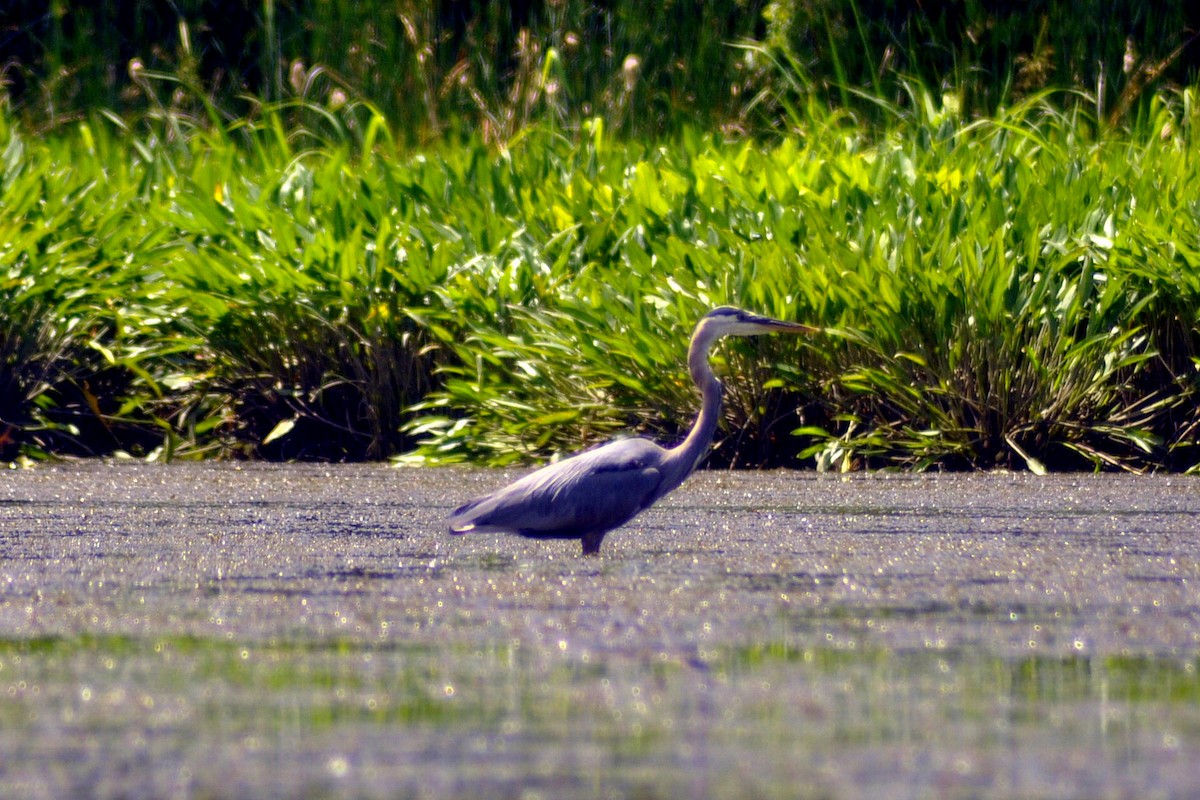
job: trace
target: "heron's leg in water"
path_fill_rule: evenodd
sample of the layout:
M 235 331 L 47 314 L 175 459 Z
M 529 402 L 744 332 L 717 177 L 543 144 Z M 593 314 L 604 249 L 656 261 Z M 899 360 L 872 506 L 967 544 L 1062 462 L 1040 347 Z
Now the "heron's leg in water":
M 593 532 L 586 534 L 582 537 L 582 549 L 583 555 L 597 555 L 602 541 L 607 531 Z

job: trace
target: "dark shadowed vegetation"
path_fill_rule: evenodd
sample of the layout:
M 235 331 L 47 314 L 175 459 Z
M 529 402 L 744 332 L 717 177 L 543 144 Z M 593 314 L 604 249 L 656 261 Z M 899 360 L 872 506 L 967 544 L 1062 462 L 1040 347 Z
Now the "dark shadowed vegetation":
M 596 3 L 577 0 L 343 2 L 339 0 L 265 0 L 93 3 L 64 0 L 10 0 L 3 23 L 0 63 L 10 99 L 36 126 L 63 126 L 103 107 L 126 117 L 151 111 L 162 100 L 136 76 L 137 67 L 171 74 L 235 117 L 254 115 L 263 104 L 298 96 L 323 104 L 365 98 L 396 124 L 396 133 L 409 142 L 430 142 L 449 132 L 481 131 L 485 138 L 509 137 L 531 122 L 571 124 L 595 115 L 624 135 L 659 135 L 698 126 L 756 131 L 795 111 L 781 87 L 867 114 L 876 102 L 907 104 L 912 84 L 955 93 L 966 116 L 987 115 L 1047 88 L 1088 92 L 1098 118 L 1116 124 L 1149 103 L 1156 87 L 1190 85 L 1200 64 L 1200 49 L 1191 45 L 1200 26 L 1200 9 L 1187 0 L 1000 3 L 969 0 L 933 4 L 902 0 L 728 0 Z M 167 101 L 194 110 L 198 98 L 181 91 Z

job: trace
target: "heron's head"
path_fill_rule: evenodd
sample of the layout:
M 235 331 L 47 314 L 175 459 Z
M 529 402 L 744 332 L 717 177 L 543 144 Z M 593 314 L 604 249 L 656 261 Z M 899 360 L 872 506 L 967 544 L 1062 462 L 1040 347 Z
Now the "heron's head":
M 696 332 L 699 336 L 702 330 L 710 340 L 729 335 L 749 336 L 770 333 L 817 333 L 821 329 L 800 323 L 778 320 L 758 315 L 731 306 L 722 306 L 712 310 L 701 319 Z

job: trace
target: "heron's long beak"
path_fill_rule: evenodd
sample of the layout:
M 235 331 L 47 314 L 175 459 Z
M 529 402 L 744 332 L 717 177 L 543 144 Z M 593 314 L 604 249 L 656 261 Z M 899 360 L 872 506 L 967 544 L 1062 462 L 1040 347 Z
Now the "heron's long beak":
M 749 322 L 757 328 L 759 333 L 770 333 L 814 334 L 821 332 L 821 328 L 801 323 L 773 319 L 768 317 L 754 316 Z

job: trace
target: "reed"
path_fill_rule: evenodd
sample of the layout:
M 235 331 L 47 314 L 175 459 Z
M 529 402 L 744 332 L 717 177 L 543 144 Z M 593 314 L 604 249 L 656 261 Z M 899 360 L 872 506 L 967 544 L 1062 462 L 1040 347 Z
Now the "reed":
M 1100 124 L 1120 125 L 1143 112 L 1158 89 L 1191 85 L 1200 66 L 1196 10 L 1189 0 L 1116 3 L 1105 0 L 1006 6 L 979 3 L 931 4 L 906 0 L 708 0 L 702 4 L 574 0 L 523 3 L 312 0 L 221 5 L 196 0 L 112 7 L 69 0 L 13 0 L 7 4 L 2 75 L 7 94 L 29 123 L 40 128 L 72 124 L 103 107 L 129 119 L 154 110 L 160 101 L 130 67 L 183 76 L 236 118 L 251 115 L 258 105 L 297 97 L 326 106 L 347 97 L 365 99 L 397 124 L 397 133 L 408 143 L 425 143 L 470 130 L 502 142 L 536 120 L 574 128 L 597 115 L 613 130 L 629 136 L 672 136 L 691 126 L 759 132 L 787 123 L 788 95 L 800 74 L 805 95 L 871 118 L 874 98 L 907 103 L 906 81 L 956 92 L 966 115 L 987 117 L 1047 88 L 1089 92 Z M 773 68 L 787 62 L 790 75 Z

